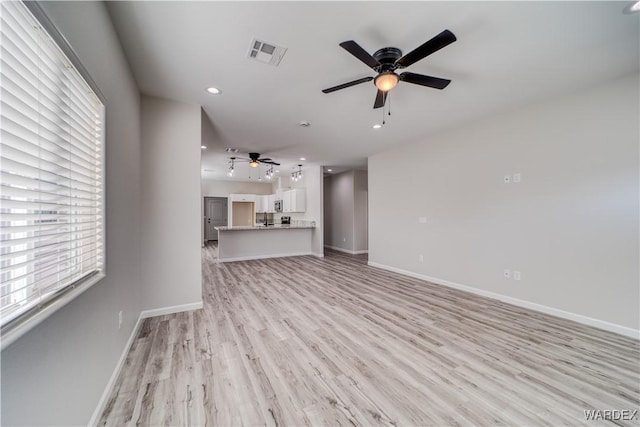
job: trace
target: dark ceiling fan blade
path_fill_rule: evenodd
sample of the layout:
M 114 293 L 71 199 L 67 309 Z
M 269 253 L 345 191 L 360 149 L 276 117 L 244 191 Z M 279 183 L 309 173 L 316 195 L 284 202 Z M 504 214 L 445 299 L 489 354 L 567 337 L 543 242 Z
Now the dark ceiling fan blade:
M 266 158 L 266 157 L 264 158 L 260 158 L 257 160 L 262 161 L 272 161 L 272 159 L 270 158 Z
M 280 163 L 275 162 L 270 160 L 262 159 L 258 160 L 262 163 L 269 164 L 273 165 L 280 166 Z
M 340 46 L 371 68 L 375 69 L 377 67 L 381 65 L 376 59 L 353 40 L 351 40 L 340 43 Z
M 401 67 L 407 67 L 433 53 L 443 48 L 457 40 L 454 34 L 450 31 L 445 29 L 445 30 L 420 46 L 396 61 L 396 63 Z
M 323 93 L 329 93 L 349 87 L 359 84 L 367 82 L 373 80 L 373 77 L 366 77 L 364 78 L 363 78 L 346 83 L 322 90 Z
M 385 105 L 388 92 L 384 92 L 378 89 L 373 109 L 381 108 Z
M 416 84 L 433 88 L 439 89 L 443 89 L 448 86 L 451 80 L 434 77 L 425 75 L 417 74 L 409 72 L 404 72 L 400 74 L 400 80 L 410 83 Z

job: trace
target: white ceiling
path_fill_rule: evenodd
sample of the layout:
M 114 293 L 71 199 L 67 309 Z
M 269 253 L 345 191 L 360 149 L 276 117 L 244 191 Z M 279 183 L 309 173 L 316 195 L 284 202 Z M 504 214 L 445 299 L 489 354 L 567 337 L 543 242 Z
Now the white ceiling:
M 203 176 L 224 180 L 229 156 L 225 147 L 258 152 L 283 163 L 280 169 L 288 174 L 297 163 L 344 167 L 365 167 L 368 155 L 419 140 L 428 140 L 428 135 L 559 94 L 567 93 L 639 70 L 639 14 L 626 15 L 621 12 L 629 2 L 185 2 L 108 2 L 108 8 L 142 93 L 202 106 L 210 121 L 205 131 L 213 137 L 202 157 Z M 382 111 L 372 109 L 376 91 L 370 82 L 325 95 L 320 89 L 376 74 L 337 44 L 353 39 L 369 52 L 391 45 L 407 53 L 446 28 L 456 34 L 458 41 L 406 69 L 410 71 L 451 79 L 452 83 L 442 91 L 401 82 L 391 93 L 391 113 L 384 128 L 375 131 L 371 126 L 382 121 Z M 278 68 L 246 59 L 253 37 L 289 48 Z M 246 179 L 249 168 L 246 164 L 236 168 L 240 179 Z M 213 96 L 204 91 L 209 86 L 219 87 L 223 94 Z M 297 126 L 303 119 L 312 123 L 307 129 Z

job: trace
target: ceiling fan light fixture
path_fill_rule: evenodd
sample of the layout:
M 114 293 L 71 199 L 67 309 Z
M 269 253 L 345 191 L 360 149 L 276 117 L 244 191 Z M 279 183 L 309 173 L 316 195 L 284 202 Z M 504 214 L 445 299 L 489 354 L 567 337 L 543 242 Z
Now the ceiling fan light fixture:
M 254 160 L 252 160 L 249 164 L 251 167 L 256 168 L 260 165 L 259 164 L 258 161 Z
M 381 91 L 386 92 L 392 89 L 396 86 L 399 81 L 399 76 L 392 72 L 385 72 L 378 75 L 374 80 L 375 86 Z

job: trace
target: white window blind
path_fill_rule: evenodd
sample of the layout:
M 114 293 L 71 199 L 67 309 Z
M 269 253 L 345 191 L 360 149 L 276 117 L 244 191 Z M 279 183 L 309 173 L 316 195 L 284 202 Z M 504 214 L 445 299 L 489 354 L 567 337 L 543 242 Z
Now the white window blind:
M 2 1 L 0 7 L 0 129 L 0 314 L 3 329 L 14 322 L 22 321 L 91 276 L 102 272 L 104 244 L 103 210 L 103 147 L 104 105 L 70 60 L 24 4 L 16 1 Z

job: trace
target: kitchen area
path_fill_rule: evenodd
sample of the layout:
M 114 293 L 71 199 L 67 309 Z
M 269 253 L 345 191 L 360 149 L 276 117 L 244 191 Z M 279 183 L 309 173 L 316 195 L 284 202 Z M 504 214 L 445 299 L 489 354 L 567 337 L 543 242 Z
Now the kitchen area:
M 229 194 L 226 199 L 227 217 L 226 225 L 217 225 L 213 227 L 217 233 L 218 249 L 218 262 L 225 262 L 290 256 L 311 255 L 313 233 L 316 227 L 316 221 L 307 219 L 299 219 L 306 212 L 307 194 L 305 187 L 285 190 L 277 190 L 272 194 Z M 206 215 L 207 227 L 211 227 L 212 216 Z

